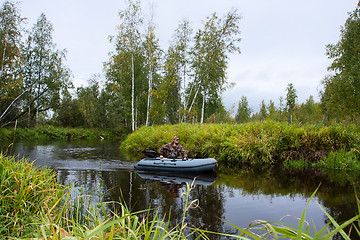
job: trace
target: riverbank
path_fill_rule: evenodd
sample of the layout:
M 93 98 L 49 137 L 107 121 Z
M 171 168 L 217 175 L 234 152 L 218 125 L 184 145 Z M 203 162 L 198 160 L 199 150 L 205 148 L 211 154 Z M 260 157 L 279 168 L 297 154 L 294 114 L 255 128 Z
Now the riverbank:
M 171 141 L 173 136 L 179 136 L 181 144 L 185 147 L 190 157 L 215 157 L 221 167 L 241 167 L 244 163 L 260 167 L 281 166 L 291 169 L 299 170 L 310 167 L 325 168 L 335 168 L 359 170 L 360 166 L 359 160 L 360 152 L 360 130 L 357 126 L 336 124 L 330 126 L 310 125 L 302 125 L 298 126 L 272 121 L 265 121 L 242 124 L 189 124 L 167 125 L 140 128 L 130 135 L 122 142 L 121 149 L 131 156 L 140 158 L 143 150 L 150 149 L 159 151 L 161 146 Z
M 57 127 L 49 125 L 42 125 L 32 128 L 0 128 L 0 140 L 9 140 L 13 141 L 20 140 L 42 140 L 46 139 L 53 140 L 75 140 L 80 139 L 93 140 L 97 139 L 116 140 L 123 140 L 127 135 L 130 131 L 126 128 L 118 129 L 111 129 L 89 128 L 71 128 Z

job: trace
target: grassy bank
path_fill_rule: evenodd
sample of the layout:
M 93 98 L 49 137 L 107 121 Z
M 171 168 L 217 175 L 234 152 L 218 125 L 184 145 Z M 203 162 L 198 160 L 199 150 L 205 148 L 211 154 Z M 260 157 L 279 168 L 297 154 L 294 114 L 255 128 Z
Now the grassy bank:
M 354 167 L 360 165 L 358 161 L 360 141 L 360 131 L 358 127 L 341 125 L 321 126 L 310 125 L 302 126 L 297 126 L 271 121 L 255 122 L 244 124 L 192 124 L 164 125 L 152 127 L 143 127 L 138 129 L 125 140 L 121 146 L 122 150 L 132 156 L 141 156 L 142 151 L 148 149 L 159 150 L 163 144 L 171 141 L 173 136 L 177 135 L 180 139 L 181 144 L 185 147 L 191 157 L 215 157 L 221 165 L 230 166 L 239 166 L 244 163 L 248 163 L 256 165 L 275 165 L 284 164 L 288 166 L 295 166 L 300 165 L 304 162 L 312 164 L 322 162 L 323 165 L 329 165 L 324 157 L 330 154 L 335 154 L 339 152 L 345 152 L 349 154 L 349 158 L 353 159 L 350 167 Z
M 50 210 L 61 195 L 62 191 L 56 180 L 54 172 L 46 169 L 37 169 L 32 166 L 32 164 L 23 159 L 17 160 L 13 157 L 7 157 L 0 153 L 0 236 L 22 237 L 31 236 L 35 224 L 39 221 L 41 212 Z
M 44 125 L 31 128 L 0 128 L 0 140 L 25 140 L 48 139 L 64 140 L 87 139 L 91 140 L 103 138 L 109 140 L 119 140 L 124 139 L 129 132 L 129 130 L 124 128 L 122 129 L 110 129 L 88 128 L 71 128 L 57 127 L 49 125 Z

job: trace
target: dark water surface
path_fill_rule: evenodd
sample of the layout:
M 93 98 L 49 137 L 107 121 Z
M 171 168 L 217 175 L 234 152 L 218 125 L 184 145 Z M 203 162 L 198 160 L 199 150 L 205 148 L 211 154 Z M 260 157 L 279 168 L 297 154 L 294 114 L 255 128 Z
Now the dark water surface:
M 320 187 L 315 199 L 311 201 L 307 208 L 306 217 L 311 229 L 314 224 L 319 231 L 328 221 L 326 216 L 317 203 L 322 205 L 340 223 L 353 217 L 357 212 L 353 185 L 349 183 L 331 183 L 321 176 L 313 173 L 307 175 L 289 174 L 271 171 L 256 172 L 248 169 L 244 169 L 237 173 L 229 175 L 223 173 L 203 174 L 196 176 L 195 187 L 190 193 L 190 201 L 198 199 L 199 208 L 191 209 L 186 216 L 186 221 L 197 227 L 217 232 L 236 233 L 235 229 L 221 220 L 222 219 L 239 227 L 245 228 L 254 220 L 281 221 L 297 224 L 295 217 L 300 218 L 310 196 L 321 183 Z M 186 182 L 191 183 L 195 175 L 164 175 L 136 172 L 133 167 L 137 160 L 130 160 L 125 158 L 119 149 L 119 143 L 102 141 L 91 142 L 87 141 L 79 141 L 73 142 L 57 141 L 55 142 L 18 142 L 11 146 L 11 153 L 27 157 L 36 165 L 49 167 L 57 170 L 60 183 L 67 185 L 74 184 L 72 196 L 91 193 L 95 195 L 91 201 L 114 201 L 119 202 L 123 198 L 127 205 L 134 211 L 146 209 L 150 206 L 155 209 L 159 208 L 161 216 L 171 210 L 171 222 L 175 224 L 181 220 L 185 203 L 181 196 L 186 190 Z M 0 148 L 4 151 L 9 144 L 0 141 Z

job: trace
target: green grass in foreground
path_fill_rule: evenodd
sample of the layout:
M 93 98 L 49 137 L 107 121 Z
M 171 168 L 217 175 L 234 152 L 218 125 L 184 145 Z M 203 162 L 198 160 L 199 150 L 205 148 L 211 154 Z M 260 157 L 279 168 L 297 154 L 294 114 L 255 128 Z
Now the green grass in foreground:
M 0 153 L 0 236 L 24 237 L 32 234 L 33 224 L 37 222 L 40 216 L 39 213 L 42 211 L 47 211 L 52 208 L 61 195 L 62 191 L 56 180 L 55 174 L 52 170 L 34 168 L 31 163 L 29 163 L 24 159 L 16 159 L 13 157 L 8 157 Z
M 127 137 L 121 146 L 122 150 L 130 156 L 141 156 L 142 151 L 148 149 L 153 149 L 159 151 L 162 145 L 171 141 L 173 136 L 177 135 L 180 139 L 180 142 L 188 152 L 190 157 L 215 157 L 218 161 L 220 165 L 233 166 L 240 166 L 244 163 L 248 163 L 261 166 L 289 164 L 298 165 L 303 163 L 290 163 L 285 161 L 292 160 L 298 160 L 305 159 L 310 164 L 324 160 L 325 165 L 331 166 L 324 157 L 333 152 L 343 151 L 347 152 L 351 151 L 355 153 L 356 158 L 351 166 L 359 165 L 360 133 L 360 129 L 354 126 L 337 125 L 325 126 L 318 126 L 312 125 L 298 126 L 272 121 L 266 121 L 262 122 L 253 122 L 245 124 L 189 124 L 165 125 L 150 127 L 141 127 Z
M 24 159 L 19 160 L 12 157 L 8 157 L 0 154 L 0 185 L 1 189 L 0 204 L 0 236 L 9 239 L 140 239 L 211 239 L 206 235 L 211 234 L 238 239 L 277 239 L 281 238 L 302 239 L 332 239 L 336 234 L 340 234 L 343 239 L 350 239 L 349 234 L 344 229 L 350 226 L 352 232 L 360 236 L 359 226 L 360 208 L 358 200 L 359 214 L 343 223 L 338 223 L 319 205 L 322 210 L 329 220 L 329 224 L 320 229 L 315 229 L 314 233 L 310 232 L 309 226 L 305 221 L 306 207 L 298 221 L 298 225 L 294 226 L 283 223 L 272 223 L 259 220 L 252 222 L 249 228 L 241 228 L 228 223 L 238 230 L 239 234 L 227 234 L 211 232 L 205 230 L 190 228 L 185 221 L 187 212 L 192 207 L 196 207 L 197 200 L 191 200 L 188 195 L 194 186 L 187 184 L 187 191 L 181 196 L 185 204 L 183 215 L 177 226 L 171 228 L 167 219 L 150 209 L 132 213 L 125 205 L 121 205 L 121 212 L 113 213 L 109 216 L 104 207 L 104 203 L 94 207 L 90 202 L 82 201 L 82 195 L 70 200 L 68 195 L 63 196 L 64 188 L 56 183 L 54 172 L 44 169 L 36 169 Z M 309 201 L 315 196 L 316 190 Z

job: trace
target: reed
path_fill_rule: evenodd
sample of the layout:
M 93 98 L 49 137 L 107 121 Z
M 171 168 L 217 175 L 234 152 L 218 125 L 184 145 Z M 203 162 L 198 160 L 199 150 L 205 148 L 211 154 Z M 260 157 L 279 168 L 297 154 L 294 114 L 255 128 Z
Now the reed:
M 55 174 L 53 171 L 46 169 L 41 169 L 33 167 L 32 163 L 28 163 L 25 159 L 17 159 L 14 157 L 9 157 L 0 152 L 0 221 L 1 225 L 0 230 L 0 236 L 24 237 L 31 235 L 33 227 L 32 225 L 38 218 L 41 210 L 51 208 L 62 193 L 61 189 L 56 181 Z
M 74 239 L 139 239 L 147 240 L 156 239 L 189 239 L 194 235 L 194 239 L 201 236 L 201 232 L 196 229 L 192 230 L 187 226 L 186 219 L 187 211 L 196 204 L 196 200 L 192 201 L 189 198 L 189 194 L 195 185 L 187 183 L 187 190 L 182 196 L 185 207 L 182 219 L 177 226 L 171 227 L 168 220 L 164 217 L 159 216 L 158 211 L 153 214 L 154 210 L 148 209 L 136 212 L 131 212 L 124 203 L 115 203 L 121 206 L 118 212 L 107 213 L 105 209 L 105 204 L 114 204 L 112 203 L 100 203 L 100 206 L 93 206 L 90 201 L 86 201 L 86 195 L 76 197 L 70 200 L 68 195 L 65 200 L 61 212 L 54 214 L 49 211 L 42 211 L 41 217 L 42 221 L 38 228 L 35 229 L 33 237 L 45 239 L 61 239 L 65 238 Z

